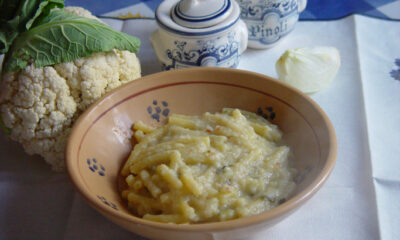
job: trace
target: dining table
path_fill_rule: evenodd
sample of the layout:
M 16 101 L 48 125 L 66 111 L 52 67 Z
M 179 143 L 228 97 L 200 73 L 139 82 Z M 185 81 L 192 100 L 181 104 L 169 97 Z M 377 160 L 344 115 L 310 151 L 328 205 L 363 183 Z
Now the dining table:
M 263 74 L 277 78 L 275 63 L 286 50 L 305 47 L 326 46 L 336 47 L 340 54 L 341 63 L 338 73 L 328 87 L 309 95 L 326 113 L 334 126 L 337 138 L 338 152 L 335 167 L 327 181 L 319 191 L 298 210 L 254 239 L 283 240 L 314 239 L 319 240 L 400 240 L 400 0 L 308 0 L 306 8 L 300 15 L 294 30 L 274 47 L 261 50 L 249 48 L 241 54 L 238 68 Z M 26 154 L 20 144 L 12 140 L 4 133 L 0 133 L 0 239 L 63 239 L 67 240 L 84 239 L 94 239 L 98 240 L 113 239 L 141 240 L 145 238 L 130 232 L 115 224 L 88 205 L 74 188 L 66 172 L 54 172 L 40 156 Z M 154 12 L 162 0 L 65 0 L 65 6 L 79 6 L 87 9 L 112 28 L 137 37 L 142 41 L 137 57 L 141 60 L 142 77 L 162 71 L 149 39 L 150 34 L 158 28 Z

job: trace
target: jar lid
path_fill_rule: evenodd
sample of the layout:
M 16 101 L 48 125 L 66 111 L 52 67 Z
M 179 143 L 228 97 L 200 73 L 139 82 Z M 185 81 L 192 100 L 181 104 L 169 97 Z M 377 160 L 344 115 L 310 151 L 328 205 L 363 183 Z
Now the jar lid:
M 178 24 L 185 27 L 192 28 L 204 28 L 213 26 L 218 24 L 222 22 L 228 18 L 232 11 L 232 7 L 231 0 L 180 0 L 171 10 L 172 19 Z
M 163 0 L 157 8 L 155 16 L 158 25 L 169 32 L 181 35 L 192 36 L 207 35 L 217 33 L 228 29 L 232 26 L 239 20 L 240 8 L 236 1 L 232 0 Z

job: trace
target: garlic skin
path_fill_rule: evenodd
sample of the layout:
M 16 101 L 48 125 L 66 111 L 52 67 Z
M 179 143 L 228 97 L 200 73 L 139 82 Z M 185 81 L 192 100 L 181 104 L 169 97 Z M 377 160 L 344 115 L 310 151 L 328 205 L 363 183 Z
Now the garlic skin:
M 340 66 L 340 55 L 338 49 L 331 47 L 319 46 L 321 47 L 291 49 L 287 50 L 278 60 L 275 65 L 278 76 L 280 80 L 292 86 L 293 86 L 306 93 L 313 93 L 327 87 L 336 75 Z

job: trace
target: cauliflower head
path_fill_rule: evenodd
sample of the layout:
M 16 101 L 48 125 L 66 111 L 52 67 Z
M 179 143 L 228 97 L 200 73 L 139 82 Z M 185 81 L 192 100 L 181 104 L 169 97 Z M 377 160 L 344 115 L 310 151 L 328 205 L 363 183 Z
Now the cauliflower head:
M 71 6 L 63 8 L 66 11 L 82 17 L 86 17 L 87 18 L 96 20 L 102 22 L 100 19 L 95 16 L 89 11 L 88 10 L 81 7 L 75 6 Z
M 11 129 L 11 138 L 22 144 L 27 154 L 39 154 L 50 164 L 55 171 L 61 171 L 65 168 L 64 159 L 64 154 L 67 140 L 74 122 L 85 109 L 103 95 L 113 89 L 140 77 L 141 73 L 139 60 L 134 52 L 115 50 L 107 52 L 95 53 L 88 57 L 77 59 L 73 61 L 39 68 L 34 66 L 34 64 L 28 65 L 25 69 L 14 72 L 7 72 L 2 75 L 0 86 L 0 114 L 5 126 Z

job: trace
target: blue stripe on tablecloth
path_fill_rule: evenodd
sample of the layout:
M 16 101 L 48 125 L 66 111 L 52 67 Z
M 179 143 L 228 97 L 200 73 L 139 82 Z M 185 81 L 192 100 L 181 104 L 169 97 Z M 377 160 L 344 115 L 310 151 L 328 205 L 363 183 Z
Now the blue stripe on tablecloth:
M 390 18 L 376 8 L 395 1 L 397 0 L 308 0 L 307 9 L 300 15 L 300 19 L 305 20 L 324 20 L 337 19 L 355 13 L 386 19 Z M 158 5 L 163 0 L 106 0 L 102 1 L 96 0 L 65 0 L 65 5 L 72 5 L 84 7 L 96 15 L 102 15 L 106 13 L 130 6 L 133 6 L 139 3 L 142 3 L 146 5 L 154 11 Z
M 380 11 L 376 10 L 378 9 L 375 9 L 371 10 L 367 12 L 363 13 L 368 16 L 380 18 L 384 19 L 388 19 L 389 17 Z
M 157 7 L 160 3 L 161 2 L 163 1 L 160 0 L 146 0 L 148 1 L 143 1 L 148 7 L 154 11 L 155 11 Z
M 315 15 L 306 9 L 301 13 L 299 18 L 302 19 L 317 19 Z
M 375 8 L 377 8 L 381 6 L 385 5 L 392 2 L 394 2 L 397 0 L 364 0 L 364 1 L 369 3 L 369 4 Z
M 383 14 L 379 14 L 379 11 L 376 10 L 377 7 L 396 1 L 397 0 L 341 0 L 343 1 L 335 0 L 308 0 L 307 6 L 304 14 L 301 14 L 300 19 L 308 20 L 309 19 L 316 19 L 323 20 L 334 19 L 338 18 L 354 13 L 366 14 L 371 12 L 371 16 L 386 18 L 388 17 Z
M 155 10 L 158 5 L 162 0 L 105 0 L 101 1 L 97 0 L 65 0 L 65 5 L 68 6 L 80 6 L 89 10 L 95 15 L 100 15 L 126 7 L 135 5 L 139 3 L 143 3 L 147 5 L 150 9 Z

